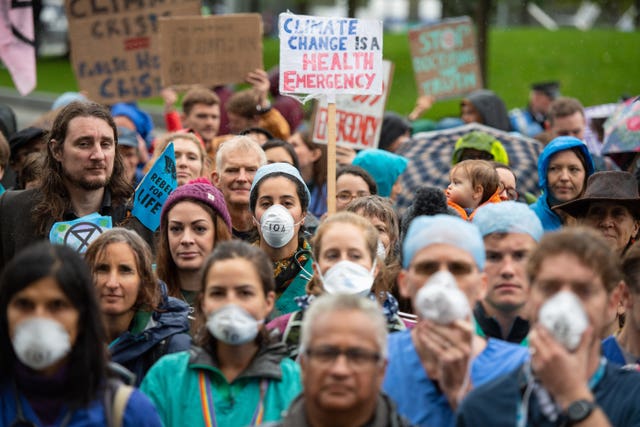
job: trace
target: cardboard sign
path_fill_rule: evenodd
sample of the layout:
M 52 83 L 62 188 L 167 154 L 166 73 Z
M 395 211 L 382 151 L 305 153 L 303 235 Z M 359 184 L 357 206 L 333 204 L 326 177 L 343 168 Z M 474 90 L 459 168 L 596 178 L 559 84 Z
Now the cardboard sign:
M 170 142 L 140 183 L 135 191 L 132 213 L 146 227 L 152 231 L 154 231 L 159 227 L 162 208 L 170 193 L 177 188 L 176 166 L 174 146 L 173 142 Z
M 381 130 L 383 117 L 392 77 L 393 63 L 385 60 L 383 64 L 383 95 L 336 95 L 336 115 L 337 131 L 336 144 L 346 146 L 356 149 L 371 148 L 377 148 Z M 323 99 L 314 106 L 312 140 L 316 143 L 327 144 L 327 99 Z
M 263 66 L 263 47 L 262 43 L 263 27 L 261 16 L 257 14 L 231 14 L 227 15 L 200 17 L 173 17 L 160 19 L 160 52 L 163 86 L 176 85 L 201 84 L 209 86 L 243 82 L 247 73 Z
M 280 59 L 280 72 L 279 91 L 283 93 L 316 95 L 342 93 L 378 95 L 382 93 L 382 41 L 383 27 L 380 21 L 296 15 L 282 12 L 279 17 Z
M 200 0 L 108 0 L 66 0 L 65 4 L 69 25 L 69 35 L 71 43 L 71 57 L 75 75 L 80 89 L 88 93 L 88 97 L 97 102 L 111 104 L 122 101 L 129 101 L 160 95 L 162 87 L 160 72 L 159 44 L 157 35 L 160 17 L 176 15 L 200 15 Z
M 463 17 L 444 21 L 439 24 L 408 32 L 414 72 L 418 89 L 421 95 L 432 95 L 439 99 L 444 99 L 466 94 L 483 86 L 476 52 L 475 34 L 470 17 Z
M 109 216 L 103 216 L 96 212 L 74 220 L 54 223 L 49 234 L 49 239 L 52 244 L 61 244 L 69 246 L 79 253 L 84 254 L 91 243 L 105 231 L 112 228 L 112 218 Z

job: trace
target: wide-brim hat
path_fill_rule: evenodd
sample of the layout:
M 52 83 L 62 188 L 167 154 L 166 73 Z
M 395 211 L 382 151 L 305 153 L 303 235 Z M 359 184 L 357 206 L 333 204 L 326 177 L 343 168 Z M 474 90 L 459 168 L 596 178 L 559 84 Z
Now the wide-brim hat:
M 587 213 L 589 206 L 592 202 L 609 202 L 622 205 L 628 208 L 631 213 L 635 218 L 640 219 L 640 197 L 637 180 L 631 173 L 623 171 L 603 171 L 592 174 L 588 179 L 586 189 L 582 197 L 553 207 L 553 209 L 563 211 L 572 216 L 578 218 L 584 217 Z

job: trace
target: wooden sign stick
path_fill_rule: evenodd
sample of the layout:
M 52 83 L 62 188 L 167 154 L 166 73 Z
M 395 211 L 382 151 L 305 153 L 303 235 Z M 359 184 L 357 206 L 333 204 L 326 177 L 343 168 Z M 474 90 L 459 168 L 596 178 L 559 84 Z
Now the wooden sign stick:
M 330 215 L 336 213 L 336 141 L 337 137 L 336 126 L 336 108 L 335 95 L 332 94 L 328 96 L 327 123 L 327 206 L 327 213 Z

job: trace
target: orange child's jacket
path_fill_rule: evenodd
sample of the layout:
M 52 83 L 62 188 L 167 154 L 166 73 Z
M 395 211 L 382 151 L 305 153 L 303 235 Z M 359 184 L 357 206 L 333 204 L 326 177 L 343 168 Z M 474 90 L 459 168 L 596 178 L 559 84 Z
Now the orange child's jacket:
M 492 203 L 498 203 L 502 201 L 500 197 L 501 188 L 498 188 L 489 198 L 489 199 L 479 205 L 471 214 L 467 214 L 464 208 L 454 202 L 450 200 L 447 201 L 448 206 L 454 209 L 460 216 L 462 218 L 470 222 L 478 208 L 487 204 Z

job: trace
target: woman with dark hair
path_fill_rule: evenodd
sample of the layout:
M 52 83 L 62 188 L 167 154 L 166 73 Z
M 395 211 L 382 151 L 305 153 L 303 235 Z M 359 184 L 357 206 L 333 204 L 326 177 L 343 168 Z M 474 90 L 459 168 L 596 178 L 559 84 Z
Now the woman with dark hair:
M 249 204 L 250 210 L 258 227 L 259 239 L 257 245 L 267 253 L 273 264 L 276 287 L 275 315 L 288 313 L 297 309 L 295 298 L 305 294 L 306 285 L 313 275 L 312 268 L 311 248 L 304 236 L 305 232 L 304 225 L 310 197 L 309 192 L 297 169 L 286 163 L 274 163 L 260 167 L 257 171 L 251 186 Z
M 336 211 L 344 210 L 351 201 L 359 197 L 374 195 L 378 195 L 378 188 L 376 182 L 373 178 L 366 170 L 359 166 L 351 165 L 343 165 L 337 168 L 336 177 Z
M 285 141 L 278 139 L 269 139 L 262 146 L 263 149 L 267 158 L 267 163 L 289 163 L 297 169 L 299 169 L 299 164 L 298 157 L 294 148 L 293 145 Z
M 91 243 L 85 255 L 86 260 L 92 272 L 102 314 L 107 331 L 106 341 L 113 361 L 125 367 L 136 375 L 136 385 L 139 385 L 149 368 L 163 355 L 189 349 L 191 342 L 189 334 L 188 305 L 182 301 L 167 295 L 166 284 L 157 280 L 153 271 L 151 250 L 143 239 L 134 232 L 123 228 L 115 228 L 106 231 Z
M 569 136 L 562 136 L 554 139 L 544 148 L 538 160 L 538 174 L 539 186 L 543 193 L 534 204 L 530 205 L 542 223 L 545 232 L 557 230 L 567 221 L 567 215 L 553 210 L 554 206 L 580 198 L 584 192 L 588 177 L 594 173 L 594 165 L 591 156 L 585 143 L 577 138 Z
M 134 389 L 125 401 L 124 413 L 112 409 L 112 401 L 127 392 L 125 388 L 107 377 L 107 361 L 102 322 L 89 270 L 81 257 L 73 249 L 42 242 L 23 250 L 7 265 L 0 282 L 0 387 L 0 425 L 63 425 L 67 426 L 110 425 L 120 420 L 124 426 L 160 426 L 161 422 L 153 406 L 143 394 Z
M 296 132 L 287 140 L 293 147 L 297 155 L 299 164 L 298 168 L 302 177 L 310 192 L 311 196 L 309 206 L 309 210 L 315 217 L 320 217 L 327 212 L 327 189 L 326 185 L 327 175 L 327 150 L 326 145 L 314 143 L 311 136 L 309 126 L 305 123 L 298 127 Z
M 265 329 L 264 321 L 274 306 L 275 295 L 273 274 L 269 260 L 262 250 L 238 240 L 219 244 L 204 264 L 196 312 L 197 344 L 188 351 L 165 356 L 149 371 L 142 384 L 141 388 L 155 404 L 166 426 L 238 426 L 257 425 L 269 421 L 277 421 L 293 399 L 301 390 L 299 366 L 287 359 L 284 345 L 271 341 Z
M 222 193 L 207 180 L 200 178 L 177 188 L 169 196 L 162 209 L 158 240 L 156 261 L 158 278 L 167 284 L 169 296 L 184 299 L 193 309 L 196 295 L 199 290 L 199 282 L 200 270 L 207 256 L 219 242 L 231 239 L 231 219 Z

